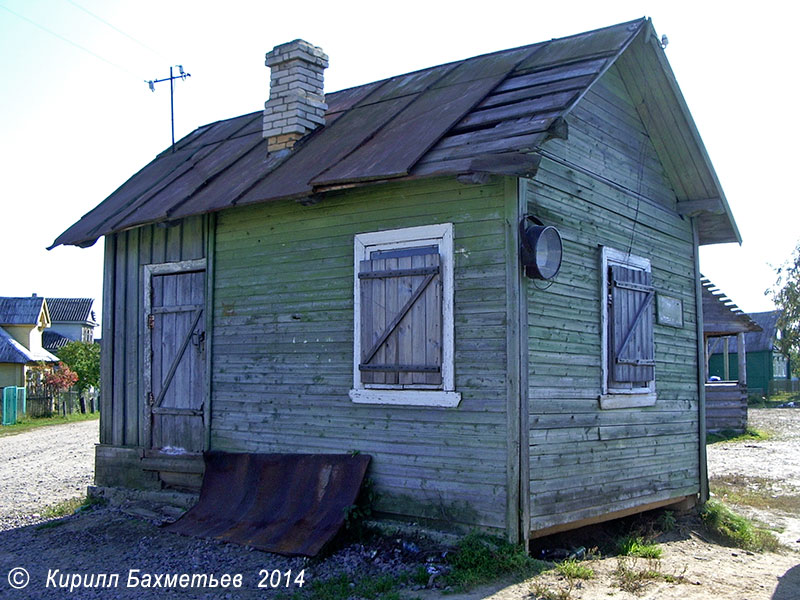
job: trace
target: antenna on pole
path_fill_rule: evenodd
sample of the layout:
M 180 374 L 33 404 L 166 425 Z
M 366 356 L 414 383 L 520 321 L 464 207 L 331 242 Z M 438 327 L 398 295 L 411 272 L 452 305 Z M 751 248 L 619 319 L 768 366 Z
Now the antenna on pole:
M 175 152 L 174 114 L 174 80 L 179 79 L 185 80 L 186 78 L 191 76 L 191 74 L 185 72 L 182 65 L 176 65 L 174 66 L 170 66 L 170 74 L 168 78 L 157 79 L 153 80 L 145 80 L 152 92 L 155 92 L 155 84 L 158 83 L 168 81 L 170 82 L 170 100 L 171 122 L 172 144 L 172 152 Z M 174 75 L 173 69 L 177 67 L 179 73 L 178 75 Z

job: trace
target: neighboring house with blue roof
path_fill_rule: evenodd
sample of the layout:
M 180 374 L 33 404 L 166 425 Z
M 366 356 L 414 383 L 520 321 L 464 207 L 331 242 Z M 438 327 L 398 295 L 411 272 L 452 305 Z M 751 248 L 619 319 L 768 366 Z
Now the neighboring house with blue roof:
M 761 331 L 746 333 L 744 339 L 746 356 L 747 386 L 748 393 L 754 395 L 768 395 L 770 391 L 770 382 L 791 379 L 792 369 L 789 357 L 780 352 L 777 343 L 782 333 L 777 325 L 779 314 L 776 310 L 749 314 L 750 318 L 761 327 Z M 724 343 L 722 339 L 716 339 L 710 346 L 709 372 L 711 376 L 725 377 Z M 735 380 L 738 376 L 738 341 L 734 338 L 729 341 L 728 350 L 728 378 Z
M 27 367 L 40 361 L 49 362 L 57 362 L 58 358 L 43 348 L 42 341 L 42 332 L 52 324 L 46 298 L 35 296 L 21 298 L 13 297 L 0 297 L 0 386 L 25 386 L 25 374 Z
M 94 300 L 90 298 L 47 298 L 47 303 L 50 314 L 51 322 L 50 328 L 42 334 L 43 347 L 50 352 L 56 352 L 72 341 L 92 342 L 94 338 L 94 329 L 98 325 L 95 314 L 92 308 Z

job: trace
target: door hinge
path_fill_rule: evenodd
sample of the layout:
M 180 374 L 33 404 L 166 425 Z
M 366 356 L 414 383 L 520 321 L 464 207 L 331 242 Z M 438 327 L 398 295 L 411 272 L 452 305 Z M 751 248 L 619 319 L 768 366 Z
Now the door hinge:
M 153 393 L 151 392 L 149 392 L 148 397 L 148 403 L 151 407 L 153 406 L 155 402 L 155 398 Z
M 152 313 L 148 315 L 147 320 L 148 328 L 152 330 L 153 329 L 154 329 L 155 324 L 155 320 L 154 313 L 153 315 Z

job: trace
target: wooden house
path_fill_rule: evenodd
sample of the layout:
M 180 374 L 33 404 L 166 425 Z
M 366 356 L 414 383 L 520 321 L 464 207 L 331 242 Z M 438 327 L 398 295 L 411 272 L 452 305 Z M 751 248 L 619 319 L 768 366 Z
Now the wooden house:
M 0 297 L 0 388 L 11 386 L 23 388 L 26 384 L 26 373 L 28 368 L 39 362 L 58 362 L 58 358 L 43 348 L 42 341 L 43 332 L 50 326 L 50 314 L 45 298 L 36 296 L 29 297 Z
M 43 333 L 43 345 L 49 352 L 55 352 L 72 341 L 79 341 L 91 343 L 94 339 L 94 331 L 98 324 L 92 307 L 94 300 L 90 298 L 47 298 L 52 323 L 49 329 Z
M 778 391 L 788 390 L 792 375 L 792 366 L 788 356 L 782 353 L 778 347 L 777 343 L 781 333 L 777 326 L 779 311 L 766 311 L 748 315 L 760 328 L 728 342 L 724 338 L 716 340 L 709 347 L 709 374 L 723 379 L 741 379 L 740 375 L 743 371 L 742 356 L 746 367 L 746 383 L 747 393 L 757 397 L 768 396 Z M 740 351 L 743 346 L 744 352 Z
M 745 313 L 706 278 L 702 278 L 703 293 L 702 298 L 705 347 L 706 403 L 706 428 L 708 432 L 733 431 L 743 433 L 747 428 L 748 373 L 745 337 L 761 330 L 761 326 Z M 739 354 L 735 373 L 724 369 L 721 377 L 710 371 L 711 348 L 717 346 L 721 341 L 726 353 L 732 337 L 743 351 Z
M 641 19 L 590 32 L 446 64 L 333 93 L 321 92 L 327 55 L 299 39 L 267 53 L 273 84 L 265 110 L 202 126 L 160 155 L 53 242 L 86 246 L 105 236 L 101 437 L 95 457 L 98 485 L 151 487 L 197 485 L 201 451 L 370 454 L 377 511 L 395 517 L 505 533 L 511 541 L 705 495 L 703 335 L 698 245 L 741 241 L 731 212 L 652 24 Z M 547 229 L 548 242 L 532 252 L 530 233 Z M 543 270 L 521 265 L 521 252 L 528 262 L 544 260 Z

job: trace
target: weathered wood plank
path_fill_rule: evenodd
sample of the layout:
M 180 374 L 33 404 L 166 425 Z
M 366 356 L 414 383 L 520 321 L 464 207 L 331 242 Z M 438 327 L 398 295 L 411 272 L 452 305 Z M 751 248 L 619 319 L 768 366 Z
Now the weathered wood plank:
M 435 512 L 435 506 L 465 503 L 476 513 L 475 521 L 505 527 L 507 463 L 505 352 L 506 329 L 504 187 L 494 180 L 484 185 L 463 186 L 450 179 L 402 185 L 390 184 L 335 194 L 316 206 L 301 209 L 289 202 L 225 211 L 218 216 L 214 313 L 214 359 L 211 445 L 216 448 L 234 451 L 361 451 L 372 455 L 377 490 L 391 498 L 401 494 L 418 505 L 414 510 Z M 447 222 L 454 223 L 456 389 L 463 395 L 458 409 L 422 409 L 418 407 L 354 405 L 347 396 L 353 379 L 353 234 L 362 232 Z M 397 348 L 389 351 L 403 353 L 428 344 L 400 322 Z M 399 278 L 395 295 L 380 292 L 389 314 L 403 302 L 413 277 Z M 408 504 L 394 506 L 387 500 L 382 508 L 401 514 L 415 514 Z M 422 313 L 441 303 L 435 299 L 414 309 Z M 462 493 L 467 481 L 474 492 L 467 500 Z
M 660 163 L 658 150 L 648 144 L 645 128 L 616 71 L 613 67 L 570 114 L 570 139 L 549 141 L 536 179 L 527 184 L 528 211 L 561 230 L 565 258 L 560 275 L 545 291 L 528 285 L 528 301 L 531 512 L 531 528 L 548 527 L 670 497 L 699 487 L 697 463 L 697 394 L 693 375 L 696 340 L 693 294 L 693 244 L 691 226 L 674 211 L 675 195 Z M 599 244 L 651 258 L 654 290 L 682 298 L 684 305 L 684 328 L 653 327 L 657 403 L 649 408 L 602 410 L 598 403 L 603 374 L 600 365 L 600 303 Z

